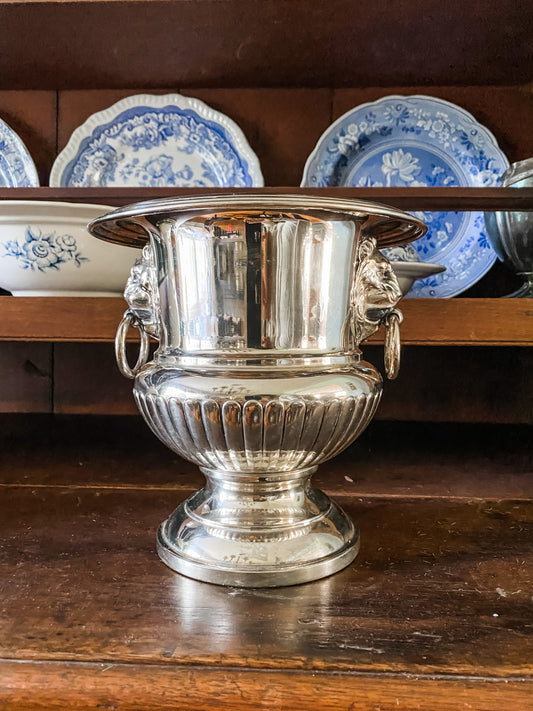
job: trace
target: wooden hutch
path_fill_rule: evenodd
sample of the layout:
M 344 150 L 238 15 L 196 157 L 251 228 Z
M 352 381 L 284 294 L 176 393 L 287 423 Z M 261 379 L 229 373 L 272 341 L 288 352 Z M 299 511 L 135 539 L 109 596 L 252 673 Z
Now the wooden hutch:
M 174 574 L 156 558 L 154 538 L 158 523 L 203 480 L 196 468 L 177 458 L 151 435 L 134 408 L 130 385 L 115 368 L 112 340 L 125 305 L 121 298 L 0 298 L 1 525 L 0 552 L 0 707 L 8 711 L 272 709 L 486 711 L 533 709 L 533 485 L 531 460 L 533 307 L 529 301 L 499 298 L 517 286 L 517 278 L 498 262 L 480 282 L 458 298 L 404 301 L 403 364 L 399 380 L 387 384 L 378 417 L 355 445 L 319 470 L 315 480 L 352 515 L 362 529 L 362 550 L 353 565 L 331 578 L 301 586 L 268 590 L 230 589 L 199 583 Z M 0 116 L 19 133 L 35 160 L 44 187 L 56 155 L 87 116 L 130 94 L 178 92 L 201 99 L 238 122 L 260 159 L 267 186 L 295 192 L 307 157 L 325 128 L 349 108 L 391 94 L 429 94 L 461 105 L 492 131 L 511 162 L 533 156 L 533 6 L 513 0 L 399 0 L 150 0 L 0 1 Z M 533 192 L 498 189 L 392 189 L 342 189 L 343 196 L 372 199 L 407 209 L 450 210 L 533 209 Z M 1 189 L 0 198 L 87 201 L 115 205 L 184 190 Z M 380 336 L 363 350 L 379 365 Z

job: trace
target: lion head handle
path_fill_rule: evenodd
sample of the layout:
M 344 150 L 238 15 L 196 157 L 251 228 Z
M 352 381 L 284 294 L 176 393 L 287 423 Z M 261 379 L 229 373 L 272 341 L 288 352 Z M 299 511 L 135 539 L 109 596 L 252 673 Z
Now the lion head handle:
M 150 337 L 159 340 L 161 333 L 159 317 L 159 304 L 156 269 L 152 251 L 149 246 L 144 246 L 141 258 L 135 261 L 125 287 L 124 296 L 129 306 L 117 330 L 115 341 L 115 352 L 117 364 L 120 371 L 125 377 L 132 379 L 136 377 L 148 361 L 150 350 Z M 137 327 L 140 337 L 140 344 L 139 353 L 136 364 L 132 367 L 128 362 L 126 346 L 128 331 L 131 327 Z
M 131 270 L 130 276 L 127 281 L 124 293 L 124 297 L 128 304 L 130 313 L 136 318 L 137 322 L 148 335 L 158 339 L 160 334 L 157 279 L 153 254 L 150 246 L 146 245 L 143 249 L 141 258 L 136 260 Z
M 357 268 L 351 298 L 351 335 L 353 344 L 357 346 L 378 330 L 379 326 L 384 322 L 387 328 L 385 361 L 387 365 L 386 370 L 389 378 L 396 377 L 399 367 L 399 331 L 398 326 L 401 321 L 401 313 L 394 308 L 402 296 L 398 281 L 389 262 L 377 249 L 375 239 L 365 239 L 358 248 Z M 391 347 L 397 355 L 391 358 Z

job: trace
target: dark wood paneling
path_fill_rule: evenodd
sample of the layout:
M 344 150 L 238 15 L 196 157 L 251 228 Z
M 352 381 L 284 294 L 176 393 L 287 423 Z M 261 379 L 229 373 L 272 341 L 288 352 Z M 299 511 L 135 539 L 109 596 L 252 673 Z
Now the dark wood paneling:
M 0 706 L 10 711 L 113 708 L 129 711 L 230 708 L 260 708 L 454 711 L 461 707 L 490 711 L 530 709 L 533 649 L 530 622 L 533 558 L 529 428 L 373 422 L 358 444 L 319 470 L 315 483 L 335 493 L 362 529 L 362 550 L 354 564 L 334 577 L 291 589 L 245 591 L 204 585 L 173 574 L 156 559 L 154 537 L 157 524 L 202 479 L 196 468 L 178 459 L 153 437 L 140 417 L 2 416 L 0 422 L 1 441 L 0 652 Z M 267 183 L 298 185 L 305 159 L 329 121 L 353 105 L 391 93 L 429 93 L 462 105 L 493 132 L 511 161 L 532 156 L 531 40 L 533 9 L 512 0 L 430 1 L 374 2 L 279 0 L 206 0 L 158 2 L 0 2 L 0 88 L 40 90 L 0 93 L 0 114 L 22 137 L 36 161 L 44 185 L 58 147 L 88 115 L 143 87 L 194 94 L 238 121 L 260 158 Z M 387 384 L 379 416 L 399 419 L 531 421 L 531 357 L 528 349 L 422 349 L 407 347 L 399 381 Z M 0 399 L 7 410 L 51 410 L 53 377 L 57 412 L 134 412 L 131 383 L 117 374 L 111 344 L 0 344 Z M 509 275 L 498 264 L 469 294 L 494 297 L 512 290 Z M 442 196 L 420 195 L 417 207 L 407 191 L 394 203 L 411 210 L 443 207 Z M 498 311 L 482 332 L 494 341 L 510 326 Z M 463 209 L 495 208 L 494 198 L 461 195 Z M 476 339 L 479 323 L 469 314 L 456 323 Z M 91 199 L 54 191 L 38 193 L 37 199 Z M 381 363 L 381 347 L 364 348 L 373 362 Z M 61 119 L 56 126 L 56 89 L 67 89 L 60 96 Z M 96 314 L 114 333 L 114 314 Z M 2 191 L 0 198 L 31 197 L 30 193 Z M 331 87 L 379 87 L 337 91 L 333 102 Z M 374 191 L 359 198 L 387 200 Z M 438 338 L 443 324 L 429 324 Z M 135 201 L 127 193 L 116 204 Z
M 113 344 L 91 344 L 59 343 L 54 345 L 54 413 L 87 414 L 132 414 L 137 413 L 132 394 L 132 381 L 122 377 L 116 365 Z M 131 357 L 133 363 L 137 359 L 134 352 Z M 132 351 L 136 351 L 133 344 Z
M 533 498 L 533 440 L 531 427 L 519 426 L 417 423 L 404 423 L 374 420 L 358 440 L 343 453 L 320 467 L 313 477 L 314 485 L 332 495 L 401 497 L 503 498 L 514 499 Z M 103 487 L 187 490 L 203 486 L 204 478 L 196 466 L 176 456 L 154 436 L 140 416 L 87 416 L 3 415 L 0 419 L 2 438 L 2 466 L 0 470 L 0 484 L 22 484 L 32 487 L 40 486 Z M 32 447 L 26 447 L 30 431 Z
M 317 89 L 267 90 L 263 89 L 237 90 L 190 89 L 183 93 L 201 99 L 214 108 L 228 114 L 242 129 L 260 159 L 265 185 L 276 185 L 299 186 L 302 179 L 304 165 L 318 138 L 331 122 L 332 91 L 328 89 Z
M 525 501 L 339 498 L 339 502 L 361 528 L 361 550 L 354 563 L 340 573 L 315 583 L 276 590 L 236 590 L 196 582 L 169 571 L 155 554 L 155 534 L 158 524 L 176 506 L 176 492 L 159 490 L 5 487 L 2 493 L 0 580 L 3 614 L 0 632 L 0 658 L 14 660 L 165 664 L 388 674 L 392 673 L 522 678 L 533 673 L 533 638 L 529 629 L 533 560 L 533 504 Z
M 533 423 L 533 398 L 531 372 L 533 365 L 533 355 L 530 349 L 506 348 L 446 347 L 404 346 L 400 374 L 397 380 L 385 382 L 384 395 L 376 417 L 382 419 L 421 421 L 527 423 Z M 52 387 L 50 359 L 52 346 L 46 344 L 4 343 L 0 351 L 5 375 L 1 388 L 1 412 L 49 412 L 53 394 L 55 413 L 78 414 L 136 414 L 132 393 L 132 382 L 121 376 L 116 366 L 113 347 L 110 343 L 55 343 L 54 374 Z M 368 344 L 363 346 L 363 357 L 383 371 L 383 346 Z M 132 342 L 130 360 L 134 362 L 136 355 L 136 344 Z
M 0 343 L 0 412 L 32 412 L 41 413 L 52 412 L 52 345 L 44 343 Z
M 383 399 L 377 413 L 378 418 L 400 420 L 451 422 L 498 422 L 533 423 L 533 380 L 531 376 L 533 365 L 533 351 L 529 349 L 482 348 L 463 348 L 430 349 L 406 346 L 402 352 L 402 363 L 399 377 L 394 381 L 385 383 Z M 363 355 L 382 370 L 382 350 L 373 346 L 363 347 Z
M 229 116 L 238 123 L 260 159 L 266 185 L 299 185 L 302 179 L 305 162 L 321 135 L 332 121 L 355 106 L 392 94 L 427 94 L 455 103 L 473 114 L 476 119 L 494 134 L 502 150 L 511 162 L 524 159 L 533 155 L 533 140 L 529 127 L 533 110 L 533 93 L 530 87 L 510 86 L 435 86 L 425 89 L 419 86 L 397 86 L 393 87 L 356 88 L 332 90 L 326 89 L 293 89 L 289 90 L 259 89 L 186 89 L 183 93 L 200 99 Z M 64 147 L 73 131 L 93 113 L 107 108 L 117 101 L 133 93 L 152 93 L 152 89 L 91 91 L 64 91 L 59 94 L 58 150 Z
M 47 185 L 50 168 L 57 153 L 56 133 L 57 123 L 57 95 L 55 91 L 0 91 L 0 118 L 4 121 L 18 134 L 28 150 L 37 168 L 41 185 Z
M 0 484 L 23 484 L 31 486 L 55 485 L 81 487 L 115 487 L 188 489 L 202 486 L 204 479 L 197 467 L 179 458 L 155 437 L 139 414 L 131 416 L 69 416 L 36 414 L 26 415 L 0 415 L 2 462 L 0 469 Z M 503 467 L 505 471 L 518 473 L 519 479 L 524 466 L 523 453 L 513 468 Z M 30 431 L 32 447 L 26 446 Z M 130 385 L 130 399 L 133 403 Z
M 531 82 L 530 54 L 533 13 L 529 5 L 511 0 L 449 0 L 445 5 L 439 0 L 426 0 L 423 13 L 417 0 L 405 0 L 392 4 L 383 0 L 329 0 L 328 4 L 303 0 L 197 0 L 193 2 L 17 2 L 0 5 L 4 61 L 0 73 L 3 88 L 79 88 L 229 86 L 369 86 L 513 83 Z
M 414 421 L 500 423 L 533 423 L 533 398 L 531 373 L 533 365 L 533 352 L 529 349 L 501 348 L 435 348 L 408 346 L 403 349 L 401 370 L 397 380 L 385 382 L 383 398 L 376 415 L 377 419 Z M 54 412 L 66 414 L 133 414 L 137 412 L 132 395 L 132 381 L 125 379 L 117 370 L 112 344 L 89 344 L 59 343 L 54 345 Z M 22 344 L 3 344 L 5 371 L 9 376 L 3 381 L 2 412 L 45 412 L 50 410 L 51 394 L 50 372 L 42 362 L 48 363 L 50 351 L 46 344 L 34 344 L 35 352 Z M 365 345 L 362 355 L 382 372 L 383 350 L 381 346 Z M 33 357 L 28 358 L 28 353 L 37 353 L 38 366 L 33 366 Z M 131 361 L 135 361 L 135 347 L 132 343 Z

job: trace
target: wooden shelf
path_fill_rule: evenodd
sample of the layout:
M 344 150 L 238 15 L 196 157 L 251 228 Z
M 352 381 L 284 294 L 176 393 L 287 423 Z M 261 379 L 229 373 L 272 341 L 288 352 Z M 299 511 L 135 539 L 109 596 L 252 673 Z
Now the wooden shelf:
M 166 711 L 184 707 L 196 711 L 219 707 L 239 711 L 274 708 L 373 711 L 377 708 L 410 711 L 455 711 L 462 706 L 482 711 L 531 708 L 533 639 L 527 630 L 533 581 L 531 441 L 521 428 L 372 424 L 357 444 L 319 470 L 316 483 L 336 499 L 361 529 L 361 551 L 352 565 L 330 578 L 300 586 L 269 590 L 228 589 L 196 582 L 173 573 L 158 560 L 154 538 L 160 521 L 202 482 L 197 469 L 177 458 L 153 438 L 140 418 L 25 418 L 2 421 L 0 445 L 8 458 L 0 473 L 2 555 L 0 561 L 3 619 L 0 629 L 0 702 L 6 711 L 119 708 L 123 711 Z M 28 447 L 28 430 L 36 434 Z
M 454 346 L 459 345 L 498 346 L 533 346 L 533 308 L 528 299 L 457 299 L 406 299 L 401 302 L 401 309 L 404 315 L 402 327 L 402 341 L 404 345 Z M 119 323 L 128 304 L 120 297 L 19 297 L 3 296 L 2 301 L 2 318 L 0 322 L 0 341 L 91 342 L 106 342 L 113 341 Z M 379 333 L 369 339 L 371 343 L 381 342 L 383 334 Z M 130 340 L 136 340 L 133 333 Z
M 533 188 L 324 188 L 304 188 L 288 186 L 284 187 L 245 188 L 86 188 L 0 188 L 0 200 L 32 200 L 82 202 L 90 202 L 104 205 L 117 206 L 148 200 L 172 197 L 183 197 L 228 194 L 268 194 L 317 195 L 341 199 L 367 200 L 387 204 L 406 210 L 448 211 L 533 210 Z

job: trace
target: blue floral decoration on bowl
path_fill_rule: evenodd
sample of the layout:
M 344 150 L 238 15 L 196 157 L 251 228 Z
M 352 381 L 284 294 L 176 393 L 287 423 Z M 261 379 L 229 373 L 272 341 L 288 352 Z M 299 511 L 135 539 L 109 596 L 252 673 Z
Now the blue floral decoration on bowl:
M 318 187 L 337 186 L 362 187 L 490 187 L 498 185 L 500 175 L 510 165 L 490 131 L 478 123 L 473 116 L 458 106 L 436 98 L 423 96 L 389 96 L 375 102 L 362 105 L 346 113 L 327 129 L 318 142 L 305 167 L 302 186 Z M 445 272 L 417 281 L 409 293 L 410 297 L 451 297 L 469 288 L 489 270 L 496 258 L 485 229 L 482 213 L 468 212 L 413 212 L 428 224 L 428 234 L 413 243 L 421 261 L 441 264 L 447 268 Z
M 16 240 L 11 240 L 4 244 L 4 256 L 14 257 L 18 262 L 20 268 L 43 272 L 51 270 L 59 271 L 62 264 L 69 262 L 73 263 L 78 267 L 91 260 L 81 255 L 78 249 L 76 238 L 68 234 L 58 235 L 54 232 L 49 234 L 43 234 L 41 230 L 28 226 L 25 232 L 25 240 L 21 243 Z
M 70 187 L 108 186 L 113 187 L 249 187 L 263 184 L 258 161 L 238 126 L 230 119 L 197 100 L 177 95 L 158 96 L 135 95 L 118 102 L 107 110 L 95 114 L 74 132 L 66 148 L 57 158 L 52 169 L 50 180 L 51 186 Z

